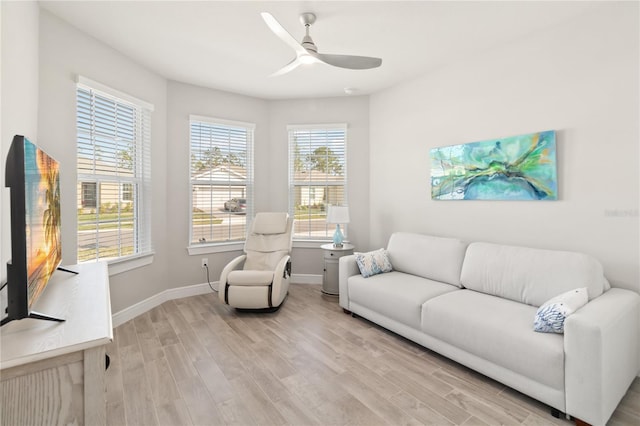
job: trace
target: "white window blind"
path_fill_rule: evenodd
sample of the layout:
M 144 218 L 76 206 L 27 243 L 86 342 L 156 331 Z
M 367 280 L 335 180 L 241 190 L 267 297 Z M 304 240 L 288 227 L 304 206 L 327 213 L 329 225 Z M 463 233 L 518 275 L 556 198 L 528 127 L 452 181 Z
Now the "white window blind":
M 346 155 L 347 128 L 345 124 L 333 124 L 329 125 L 302 125 L 288 126 L 289 140 L 289 213 L 295 216 L 294 238 L 301 239 L 327 239 L 334 233 L 335 226 L 326 224 L 327 209 L 329 205 L 346 205 L 347 166 Z
M 204 117 L 190 116 L 190 175 L 191 197 L 191 220 L 190 245 L 239 241 L 245 240 L 247 231 L 247 217 L 252 217 L 253 205 L 253 137 L 255 125 L 250 123 L 243 123 Z
M 123 99 L 105 91 L 105 87 L 95 83 L 103 90 L 98 90 L 85 79 L 77 85 L 77 122 L 78 254 L 78 262 L 97 260 L 111 260 L 152 253 L 150 229 L 151 216 L 150 211 L 151 180 L 150 147 L 150 125 L 152 106 L 140 101 L 138 105 L 131 97 Z

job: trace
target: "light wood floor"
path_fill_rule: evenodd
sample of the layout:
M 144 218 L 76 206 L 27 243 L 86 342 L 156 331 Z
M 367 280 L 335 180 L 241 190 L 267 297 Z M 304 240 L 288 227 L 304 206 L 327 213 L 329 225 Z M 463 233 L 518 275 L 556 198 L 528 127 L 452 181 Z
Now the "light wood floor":
M 107 374 L 107 419 L 109 425 L 212 425 L 216 424 L 263 425 L 366 425 L 389 424 L 484 425 L 507 424 L 539 425 L 572 423 L 551 417 L 548 407 L 517 392 L 363 320 L 342 313 L 335 298 L 322 295 L 319 286 L 292 284 L 289 297 L 279 312 L 272 314 L 253 314 L 239 313 L 219 302 L 215 294 L 190 297 L 168 302 L 116 328 L 114 341 L 107 347 L 112 361 Z M 609 422 L 613 425 L 640 425 L 640 380 L 636 380 Z

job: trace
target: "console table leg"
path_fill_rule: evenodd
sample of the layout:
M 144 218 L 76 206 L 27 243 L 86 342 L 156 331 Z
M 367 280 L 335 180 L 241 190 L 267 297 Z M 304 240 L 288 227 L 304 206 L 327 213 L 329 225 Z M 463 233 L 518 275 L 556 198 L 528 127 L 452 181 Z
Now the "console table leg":
M 104 345 L 99 347 L 92 348 L 84 350 L 84 423 L 88 425 L 106 425 L 106 407 L 105 396 L 106 382 L 105 378 L 106 356 L 106 349 Z

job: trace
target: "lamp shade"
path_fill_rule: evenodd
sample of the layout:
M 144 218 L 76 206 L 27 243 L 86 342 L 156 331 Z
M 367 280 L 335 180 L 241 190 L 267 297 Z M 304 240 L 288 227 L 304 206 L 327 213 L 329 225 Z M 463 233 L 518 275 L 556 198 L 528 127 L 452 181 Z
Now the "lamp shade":
M 327 223 L 336 224 L 345 224 L 350 222 L 348 206 L 334 206 L 330 205 L 327 216 Z

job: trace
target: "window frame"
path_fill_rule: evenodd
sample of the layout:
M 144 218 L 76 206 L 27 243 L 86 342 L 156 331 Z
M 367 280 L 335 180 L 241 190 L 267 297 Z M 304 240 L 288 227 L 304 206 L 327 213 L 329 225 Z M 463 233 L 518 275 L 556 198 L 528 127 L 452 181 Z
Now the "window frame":
M 79 242 L 76 242 L 76 258 L 79 263 L 92 262 L 106 260 L 109 266 L 109 274 L 113 275 L 152 263 L 154 254 L 151 227 L 151 117 L 155 107 L 149 103 L 85 77 L 78 75 L 76 79 L 76 103 L 75 107 L 76 121 L 76 185 L 80 185 L 82 192 L 85 183 L 94 183 L 96 190 L 95 205 L 96 212 L 100 207 L 100 199 L 101 183 L 117 184 L 118 192 L 117 199 L 120 204 L 122 197 L 122 185 L 128 183 L 134 185 L 135 210 L 134 219 L 133 253 L 112 257 L 100 257 L 99 250 L 93 258 L 79 260 L 80 249 Z M 101 174 L 95 170 L 91 171 L 81 169 L 79 164 L 80 154 L 80 134 L 92 141 L 99 136 L 93 127 L 90 131 L 81 131 L 78 125 L 81 111 L 79 99 L 81 90 L 85 91 L 93 102 L 96 96 L 101 98 L 135 110 L 136 121 L 133 125 L 135 132 L 135 140 L 134 145 L 136 161 L 133 168 L 133 177 L 122 178 L 116 174 L 115 178 L 106 174 Z M 91 120 L 95 120 L 95 111 L 90 111 Z M 99 221 L 96 221 L 96 233 L 99 233 Z M 80 225 L 76 214 L 76 231 Z M 75 201 L 79 208 L 83 199 Z M 121 250 L 121 242 L 117 242 L 117 248 Z M 95 163 L 95 151 L 91 157 Z M 109 161 L 118 161 L 115 157 Z
M 296 124 L 287 126 L 288 144 L 288 168 L 289 176 L 288 183 L 289 187 L 288 208 L 289 214 L 295 218 L 295 202 L 296 188 L 309 187 L 309 197 L 313 189 L 314 195 L 318 187 L 322 189 L 323 193 L 325 188 L 332 187 L 342 187 L 343 197 L 341 205 L 348 205 L 348 125 L 345 123 L 328 123 L 324 124 Z M 330 182 L 326 180 L 315 185 L 304 184 L 301 182 L 295 182 L 295 154 L 294 137 L 297 132 L 326 132 L 329 131 L 343 131 L 343 141 L 341 161 L 344 169 L 342 174 L 343 178 L 341 182 Z M 314 247 L 319 243 L 331 241 L 334 230 L 334 225 L 326 223 L 326 216 L 325 218 L 325 229 L 326 235 L 322 236 L 318 236 L 308 235 L 312 232 L 311 230 L 305 235 L 296 234 L 294 228 L 294 234 L 293 239 L 297 246 L 310 246 Z M 340 227 L 345 237 L 345 241 L 348 241 L 348 225 L 345 224 Z M 325 216 L 330 202 L 325 205 Z M 328 148 L 329 146 L 323 145 Z
M 189 194 L 189 228 L 187 246 L 188 254 L 193 255 L 238 250 L 243 247 L 254 210 L 254 149 L 256 124 L 252 123 L 207 116 L 195 115 L 191 114 L 189 118 L 189 145 L 188 166 L 189 174 L 188 178 Z M 244 187 L 246 191 L 242 197 L 230 197 L 234 198 L 246 198 L 246 208 L 243 216 L 245 220 L 243 237 L 231 239 L 231 230 L 228 234 L 229 239 L 223 241 L 217 240 L 198 242 L 194 242 L 193 229 L 194 231 L 193 214 L 194 192 L 196 184 L 205 185 L 219 185 L 224 186 L 225 182 L 221 180 L 207 180 L 193 181 L 192 176 L 192 145 L 193 141 L 192 126 L 196 123 L 207 126 L 230 130 L 239 130 L 246 131 L 246 140 L 245 155 L 246 161 Z M 226 182 L 227 187 L 232 187 L 229 178 Z

